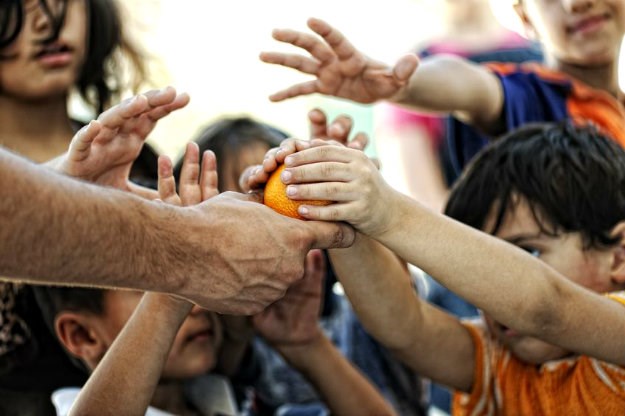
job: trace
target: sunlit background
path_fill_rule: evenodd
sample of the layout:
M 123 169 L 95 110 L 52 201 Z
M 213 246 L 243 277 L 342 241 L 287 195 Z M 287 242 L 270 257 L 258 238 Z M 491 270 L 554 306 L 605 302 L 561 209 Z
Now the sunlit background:
M 152 57 L 153 83 L 157 86 L 172 85 L 192 96 L 191 104 L 184 110 L 161 122 L 151 137 L 151 142 L 163 153 L 176 156 L 186 141 L 193 137 L 201 126 L 223 115 L 250 115 L 277 126 L 298 137 L 307 137 L 306 113 L 316 105 L 331 113 L 348 112 L 355 118 L 357 129 L 372 132 L 372 106 L 359 106 L 349 103 L 317 96 L 299 98 L 280 103 L 270 103 L 268 94 L 307 78 L 295 71 L 262 63 L 257 57 L 262 50 L 293 50 L 271 39 L 271 30 L 279 26 L 306 30 L 306 18 L 313 16 L 323 18 L 339 28 L 361 49 L 369 55 L 390 63 L 439 31 L 436 9 L 437 0 L 387 0 L 383 2 L 365 2 L 353 0 L 319 0 L 312 2 L 285 0 L 231 0 L 218 2 L 198 0 L 134 0 L 123 3 L 127 24 L 133 35 Z M 495 0 L 497 15 L 506 16 L 501 5 L 510 6 L 507 1 Z
M 392 63 L 406 52 L 415 50 L 418 45 L 437 35 L 441 31 L 438 9 L 444 0 L 386 0 L 382 2 L 347 0 L 294 1 L 290 0 L 231 0 L 218 2 L 202 0 L 134 0 L 121 2 L 132 34 L 152 56 L 153 80 L 156 86 L 174 85 L 178 90 L 188 92 L 192 99 L 188 107 L 160 123 L 150 140 L 160 152 L 176 157 L 186 142 L 194 136 L 200 127 L 223 115 L 250 115 L 280 128 L 297 137 L 307 137 L 306 113 L 317 105 L 333 115 L 344 111 L 355 117 L 357 130 L 373 131 L 373 106 L 363 106 L 315 95 L 293 99 L 280 103 L 271 103 L 267 98 L 269 94 L 292 84 L 306 80 L 306 76 L 295 71 L 262 63 L 258 58 L 259 52 L 272 50 L 295 51 L 271 39 L 272 28 L 283 27 L 306 30 L 306 19 L 312 16 L 323 18 L 340 29 L 360 49 L 372 57 Z M 509 0 L 491 0 L 495 14 L 506 27 L 521 30 Z M 376 153 L 374 144 L 368 152 Z

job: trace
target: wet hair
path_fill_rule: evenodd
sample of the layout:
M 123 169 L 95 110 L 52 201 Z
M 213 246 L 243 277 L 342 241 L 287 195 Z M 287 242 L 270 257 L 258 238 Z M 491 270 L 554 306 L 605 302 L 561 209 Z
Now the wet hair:
M 528 202 L 535 220 L 544 234 L 556 236 L 562 233 L 575 232 L 581 233 L 585 249 L 609 247 L 619 242 L 619 238 L 611 236 L 611 229 L 625 218 L 625 150 L 591 125 L 578 127 L 567 121 L 559 124 L 548 123 L 528 125 L 512 132 L 483 149 L 470 164 L 452 190 L 444 214 L 478 229 L 483 229 L 488 215 L 493 212 L 495 219 L 493 230 L 483 230 L 495 235 L 520 196 Z
M 281 141 L 288 137 L 287 133 L 267 124 L 252 119 L 248 117 L 230 117 L 221 119 L 209 125 L 202 130 L 193 141 L 197 143 L 200 149 L 200 154 L 207 150 L 214 151 L 218 164 L 218 169 L 221 169 L 224 163 L 220 164 L 219 162 L 238 154 L 240 150 L 252 144 L 261 143 L 268 145 L 270 147 L 275 147 L 279 145 Z M 182 166 L 182 157 L 174 166 L 174 177 L 179 179 Z M 218 175 L 218 186 L 220 190 L 225 188 L 223 183 L 225 176 L 223 171 L 219 170 Z
M 93 106 L 95 112 L 100 113 L 114 101 L 118 100 L 123 90 L 129 88 L 136 93 L 140 85 L 146 78 L 147 73 L 142 56 L 138 49 L 124 34 L 119 8 L 115 0 L 85 0 L 87 15 L 87 33 L 85 61 L 76 82 L 76 87 L 86 102 Z M 6 48 L 16 40 L 22 30 L 24 22 L 24 0 L 0 0 L 0 50 Z M 58 0 L 61 5 L 57 14 L 52 11 L 45 0 L 37 0 L 40 7 L 51 21 L 51 32 L 41 42 L 45 44 L 57 39 L 64 23 L 68 0 Z M 125 58 L 129 64 L 129 79 L 122 78 L 122 61 Z M 11 57 L 3 55 L 0 59 L 11 59 Z

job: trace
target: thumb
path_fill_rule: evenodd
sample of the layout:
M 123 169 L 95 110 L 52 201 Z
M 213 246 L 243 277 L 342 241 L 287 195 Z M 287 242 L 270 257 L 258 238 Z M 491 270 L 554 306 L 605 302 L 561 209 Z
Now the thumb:
M 355 230 L 349 225 L 345 223 L 335 222 L 313 221 L 307 221 L 303 223 L 310 228 L 312 234 L 311 249 L 317 248 L 321 249 L 336 248 L 345 248 L 349 247 L 353 244 L 355 237 Z
M 410 78 L 417 68 L 419 64 L 419 58 L 414 54 L 406 54 L 399 59 L 395 65 L 393 69 L 393 75 L 398 81 L 403 82 L 407 81 Z

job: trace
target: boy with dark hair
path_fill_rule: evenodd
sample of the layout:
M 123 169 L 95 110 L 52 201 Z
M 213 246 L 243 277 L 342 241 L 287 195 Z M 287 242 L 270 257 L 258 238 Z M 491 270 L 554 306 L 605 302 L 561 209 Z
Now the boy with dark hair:
M 321 142 L 284 144 L 276 159 L 288 165 L 281 177 L 291 198 L 339 201 L 326 207 L 300 206 L 299 213 L 308 219 L 346 221 L 361 232 L 352 248 L 330 252 L 336 272 L 359 317 L 369 332 L 418 373 L 455 389 L 454 415 L 510 414 L 515 415 L 568 414 L 600 415 L 625 413 L 625 339 L 619 336 L 625 329 L 625 158 L 625 150 L 591 127 L 578 128 L 568 124 L 525 126 L 488 146 L 474 161 L 453 189 L 447 212 L 480 231 L 433 212 L 387 185 L 374 165 L 362 152 Z M 484 312 L 484 319 L 477 322 L 463 322 L 415 297 L 396 269 L 391 269 L 393 252 L 422 269 Z
M 313 80 L 294 85 L 270 96 L 275 101 L 312 93 L 321 93 L 364 103 L 387 100 L 424 111 L 448 113 L 472 128 L 455 123 L 450 135 L 454 161 L 459 169 L 490 139 L 530 122 L 546 122 L 570 119 L 594 122 L 600 129 L 625 146 L 625 113 L 618 81 L 618 61 L 625 28 L 625 2 L 618 0 L 517 0 L 514 7 L 528 34 L 542 44 L 545 63 L 513 64 L 502 63 L 481 65 L 453 56 L 436 56 L 419 61 L 415 55 L 406 55 L 392 67 L 368 57 L 358 50 L 337 30 L 325 22 L 317 19 L 310 19 L 307 24 L 318 36 L 287 29 L 277 29 L 272 33 L 275 39 L 304 49 L 312 56 L 303 56 L 279 52 L 263 53 L 260 58 L 266 62 L 286 66 L 314 76 Z

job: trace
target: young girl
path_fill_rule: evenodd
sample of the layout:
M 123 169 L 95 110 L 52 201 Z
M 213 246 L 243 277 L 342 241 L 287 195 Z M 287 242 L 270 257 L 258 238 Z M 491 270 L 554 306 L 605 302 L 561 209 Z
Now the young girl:
M 38 162 L 48 161 L 66 150 L 80 123 L 71 119 L 67 107 L 68 96 L 74 87 L 98 113 L 118 100 L 123 90 L 136 88 L 145 75 L 140 55 L 123 34 L 123 26 L 114 0 L 10 0 L 0 3 L 0 144 L 26 157 Z M 31 409 L 38 414 L 52 413 L 48 393 L 59 385 L 82 381 L 84 376 L 76 372 L 41 323 L 28 286 L 0 284 L 0 310 L 3 318 L 0 327 L 0 414 L 24 413 Z M 132 76 L 128 79 L 121 77 L 120 65 L 123 56 L 130 62 Z M 183 106 L 185 100 L 179 100 L 176 105 Z

